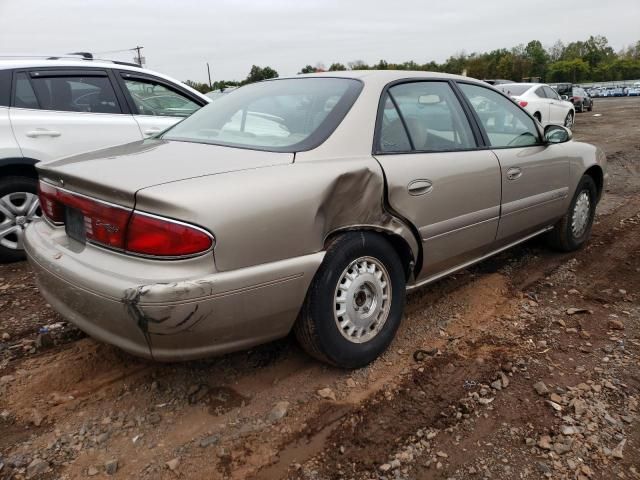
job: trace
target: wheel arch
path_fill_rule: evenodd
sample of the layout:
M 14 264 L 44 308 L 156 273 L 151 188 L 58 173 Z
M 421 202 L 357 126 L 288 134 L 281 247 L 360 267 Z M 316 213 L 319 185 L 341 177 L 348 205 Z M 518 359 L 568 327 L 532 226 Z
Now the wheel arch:
M 35 165 L 39 162 L 36 160 L 31 158 L 17 157 L 15 158 L 6 158 L 0 159 L 0 177 L 4 177 L 12 175 L 25 176 L 37 178 L 38 174 Z
M 390 244 L 401 260 L 403 269 L 405 273 L 405 278 L 408 282 L 412 278 L 418 259 L 421 254 L 420 251 L 415 252 L 410 244 L 404 236 L 394 231 L 379 226 L 371 225 L 356 225 L 358 226 L 343 227 L 330 232 L 326 237 L 324 243 L 325 251 L 334 240 L 338 237 L 347 233 L 368 232 L 375 233 L 386 239 Z
M 591 166 L 585 171 L 584 175 L 587 175 L 591 177 L 595 183 L 597 188 L 598 202 L 602 197 L 604 186 L 604 174 L 603 170 L 601 166 L 596 164 Z

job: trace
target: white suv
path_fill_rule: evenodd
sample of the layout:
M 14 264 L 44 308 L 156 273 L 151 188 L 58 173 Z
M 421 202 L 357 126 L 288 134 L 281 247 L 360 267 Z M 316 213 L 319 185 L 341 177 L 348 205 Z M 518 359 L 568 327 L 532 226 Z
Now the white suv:
M 195 90 L 169 77 L 127 63 L 68 58 L 0 60 L 0 263 L 23 259 L 22 238 L 24 226 L 39 215 L 35 164 L 75 154 L 143 139 L 159 133 L 211 101 Z

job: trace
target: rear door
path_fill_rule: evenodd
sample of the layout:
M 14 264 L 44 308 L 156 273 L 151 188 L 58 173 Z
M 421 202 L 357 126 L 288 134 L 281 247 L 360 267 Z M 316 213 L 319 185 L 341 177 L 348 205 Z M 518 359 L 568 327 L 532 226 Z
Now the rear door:
M 42 161 L 48 160 L 142 139 L 138 126 L 123 104 L 123 98 L 117 94 L 107 71 L 98 69 L 72 69 L 57 68 L 14 71 L 10 117 L 14 133 L 24 156 Z
M 556 91 L 547 86 L 543 86 L 544 90 L 546 94 L 550 100 L 550 123 L 555 124 L 563 125 L 567 112 L 567 106 Z
M 549 123 L 550 119 L 550 109 L 551 99 L 547 98 L 547 96 L 543 86 L 539 86 L 534 93 L 538 98 L 536 100 L 541 116 L 541 123 L 544 127 Z
M 565 146 L 561 144 L 544 144 L 534 120 L 508 99 L 494 90 L 475 84 L 459 82 L 459 87 L 476 113 L 487 143 L 499 159 L 501 170 L 502 199 L 501 214 L 497 238 L 498 245 L 504 245 L 554 223 L 564 212 L 566 198 L 568 194 L 569 168 L 569 160 Z
M 500 203 L 500 170 L 496 156 L 489 150 L 478 149 L 479 133 L 473 129 L 450 83 L 446 81 L 413 81 L 395 85 L 387 89 L 381 102 L 376 135 L 375 156 L 385 172 L 388 188 L 388 201 L 392 209 L 415 225 L 419 231 L 424 251 L 422 268 L 418 280 L 434 277 L 467 261 L 480 257 L 488 251 L 495 239 L 498 224 Z
M 206 101 L 194 95 L 181 87 L 163 79 L 147 74 L 120 70 L 118 78 L 137 123 L 143 136 L 148 137 L 155 135 L 173 125 L 205 105 Z

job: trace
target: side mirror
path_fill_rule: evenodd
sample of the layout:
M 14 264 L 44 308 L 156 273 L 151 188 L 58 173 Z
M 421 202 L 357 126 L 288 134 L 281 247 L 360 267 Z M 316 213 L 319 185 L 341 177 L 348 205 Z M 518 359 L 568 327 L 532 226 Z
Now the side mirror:
M 562 126 L 556 125 L 548 125 L 544 131 L 544 138 L 546 143 L 551 144 L 556 144 L 568 142 L 572 139 L 572 132 L 568 129 Z
M 569 97 L 566 95 L 561 95 L 561 99 L 565 101 L 568 101 Z

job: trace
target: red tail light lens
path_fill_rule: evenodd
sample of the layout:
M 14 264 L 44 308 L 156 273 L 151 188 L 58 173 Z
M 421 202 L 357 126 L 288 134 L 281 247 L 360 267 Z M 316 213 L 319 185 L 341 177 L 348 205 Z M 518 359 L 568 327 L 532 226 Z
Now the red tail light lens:
M 64 206 L 58 201 L 57 196 L 58 190 L 53 186 L 43 182 L 39 182 L 38 189 L 40 205 L 43 213 L 48 219 L 57 224 L 60 224 L 64 222 Z
M 126 250 L 133 253 L 156 256 L 171 256 L 175 257 L 192 255 L 207 251 L 213 246 L 213 239 L 209 234 L 197 228 L 185 224 L 134 212 L 129 222 L 127 233 Z
M 112 248 L 123 249 L 128 219 L 131 214 L 131 210 L 126 208 L 104 203 L 85 197 L 74 194 L 64 191 L 58 190 L 58 199 L 64 205 L 78 210 L 84 215 L 84 224 L 87 240 L 107 246 Z
M 81 212 L 84 218 L 84 230 L 88 241 L 112 248 L 138 254 L 163 257 L 178 257 L 194 255 L 211 249 L 214 241 L 212 236 L 205 231 L 193 226 L 160 217 L 145 214 L 60 189 L 43 182 L 39 182 L 39 195 L 43 212 L 49 219 L 57 224 L 63 224 L 65 220 L 65 208 L 72 208 Z
M 522 100 L 518 102 L 521 107 L 525 107 L 529 104 L 527 103 L 529 102 L 525 101 Z

